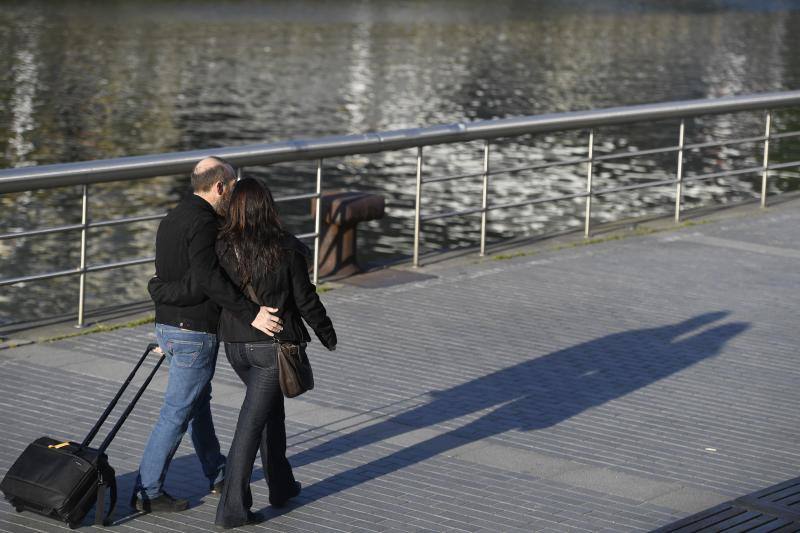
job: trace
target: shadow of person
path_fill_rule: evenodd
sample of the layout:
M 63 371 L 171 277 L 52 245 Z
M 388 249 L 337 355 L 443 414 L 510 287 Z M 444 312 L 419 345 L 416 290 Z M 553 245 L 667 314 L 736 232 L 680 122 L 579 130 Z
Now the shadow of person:
M 501 434 L 509 430 L 530 431 L 552 426 L 590 409 L 649 385 L 706 359 L 718 355 L 727 342 L 747 329 L 750 325 L 740 322 L 723 324 L 707 329 L 700 329 L 727 316 L 727 311 L 703 314 L 671 325 L 615 333 L 520 363 L 445 390 L 431 393 L 433 400 L 382 422 L 346 434 L 292 456 L 290 460 L 295 467 L 322 460 L 422 428 L 447 422 L 461 424 L 446 432 L 357 467 L 331 476 L 306 488 L 298 502 L 307 503 L 419 462 L 461 445 Z M 492 357 L 493 345 L 487 344 L 473 347 L 488 358 Z M 451 359 L 457 364 L 458 357 L 454 354 Z

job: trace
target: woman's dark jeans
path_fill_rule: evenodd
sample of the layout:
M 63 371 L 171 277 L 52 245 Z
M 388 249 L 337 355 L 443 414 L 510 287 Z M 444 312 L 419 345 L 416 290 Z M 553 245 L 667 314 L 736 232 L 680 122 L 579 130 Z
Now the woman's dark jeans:
M 216 524 L 227 527 L 242 525 L 247 522 L 247 512 L 253 504 L 250 489 L 250 479 L 257 450 L 261 450 L 261 458 L 271 499 L 282 500 L 294 487 L 294 479 L 290 465 L 286 457 L 286 440 L 284 399 L 279 385 L 276 355 L 276 344 L 269 342 L 245 343 L 226 343 L 225 349 L 228 360 L 246 387 L 246 395 L 239 416 L 231 448 L 227 458 L 225 481 L 216 516 Z

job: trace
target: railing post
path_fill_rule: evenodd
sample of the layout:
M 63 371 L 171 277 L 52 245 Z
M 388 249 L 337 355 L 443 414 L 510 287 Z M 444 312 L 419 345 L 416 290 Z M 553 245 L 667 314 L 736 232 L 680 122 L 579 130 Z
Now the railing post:
M 487 138 L 484 145 L 483 170 L 483 180 L 481 212 L 481 224 L 480 247 L 480 255 L 482 258 L 485 254 L 486 234 L 487 217 L 488 197 L 489 173 L 489 151 L 490 143 Z
M 84 183 L 82 193 L 82 209 L 81 222 L 82 226 L 81 233 L 79 289 L 78 314 L 76 328 L 80 328 L 84 327 L 84 315 L 86 271 L 86 254 L 87 242 L 88 220 L 88 207 L 89 185 Z
M 416 185 L 415 208 L 414 243 L 413 244 L 413 257 L 412 266 L 415 268 L 419 267 L 419 247 L 421 224 L 421 202 L 422 180 L 422 167 L 423 147 L 419 146 L 417 149 L 416 172 Z
M 769 147 L 771 131 L 772 110 L 768 110 L 766 116 L 765 137 L 764 146 L 762 178 L 761 199 L 761 208 L 766 208 L 768 174 L 769 160 Z
M 682 197 L 683 168 L 685 137 L 685 119 L 681 119 L 679 133 L 678 153 L 676 179 L 677 183 L 675 206 L 675 223 L 680 223 L 681 215 Z
M 317 164 L 316 185 L 316 198 L 315 221 L 314 259 L 313 272 L 313 282 L 316 286 L 318 282 L 319 266 L 320 235 L 321 227 L 321 210 L 322 198 L 321 194 L 322 188 L 322 166 L 323 160 L 319 159 Z
M 591 226 L 592 189 L 593 167 L 593 153 L 594 133 L 594 129 L 590 129 L 589 132 L 588 155 L 587 172 L 587 192 L 585 214 L 585 238 L 589 238 L 590 234 Z

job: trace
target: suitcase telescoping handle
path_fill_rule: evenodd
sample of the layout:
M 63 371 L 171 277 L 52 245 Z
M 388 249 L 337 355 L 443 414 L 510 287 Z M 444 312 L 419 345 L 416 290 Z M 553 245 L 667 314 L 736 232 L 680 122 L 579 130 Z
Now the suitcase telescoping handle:
M 92 441 L 118 402 L 122 395 L 149 354 L 159 346 L 155 343 L 147 344 L 147 348 L 115 396 L 109 404 L 92 429 L 80 445 L 81 449 L 89 446 Z M 148 377 L 115 425 L 100 447 L 99 452 L 103 454 L 149 384 L 165 358 L 163 353 L 159 360 L 150 373 Z
M 161 353 L 161 356 L 149 375 L 116 423 L 112 429 L 106 437 L 101 445 L 98 449 L 100 453 L 104 453 L 129 415 L 148 386 L 166 357 L 165 353 Z

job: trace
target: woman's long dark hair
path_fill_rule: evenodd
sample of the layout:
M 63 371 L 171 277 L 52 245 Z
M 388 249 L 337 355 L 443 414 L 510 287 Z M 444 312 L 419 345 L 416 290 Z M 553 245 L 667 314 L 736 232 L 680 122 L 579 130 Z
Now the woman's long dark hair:
M 237 271 L 243 284 L 250 283 L 256 277 L 277 269 L 282 254 L 281 241 L 283 229 L 277 213 L 272 195 L 269 188 L 252 178 L 244 178 L 236 183 L 230 198 L 226 216 L 226 221 L 220 233 L 220 238 L 233 248 L 237 257 Z

